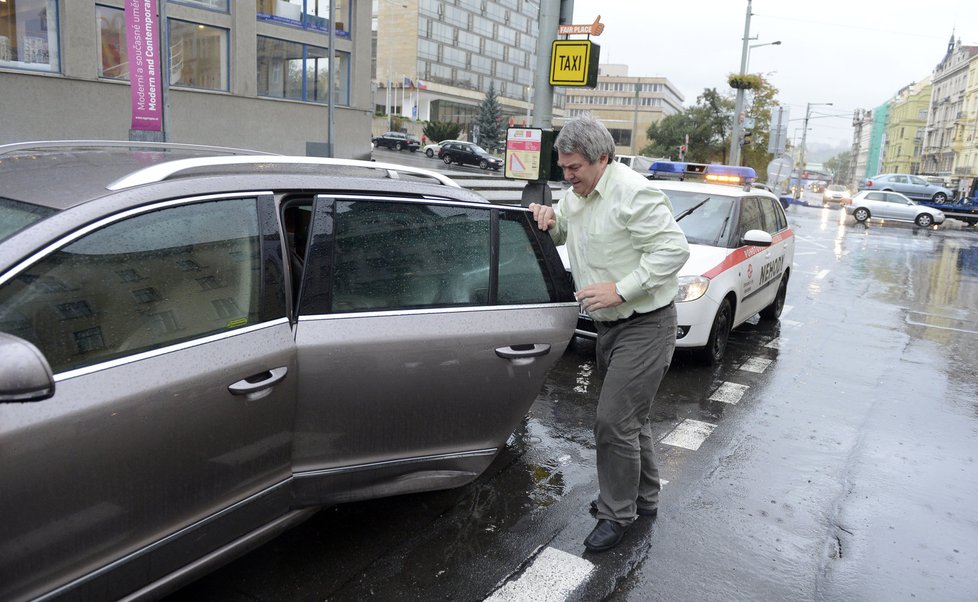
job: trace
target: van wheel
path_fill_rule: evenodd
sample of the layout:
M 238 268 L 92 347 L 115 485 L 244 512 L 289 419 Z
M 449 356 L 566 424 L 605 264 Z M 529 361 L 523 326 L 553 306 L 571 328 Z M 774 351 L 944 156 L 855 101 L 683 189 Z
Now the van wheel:
M 713 323 L 708 341 L 706 346 L 698 349 L 694 353 L 697 359 L 702 363 L 709 366 L 717 365 L 723 358 L 732 326 L 733 317 L 732 310 L 729 300 L 724 299 L 717 311 Z
M 759 312 L 761 319 L 769 321 L 774 321 L 779 318 L 783 310 L 786 294 L 788 278 L 788 274 L 786 272 L 782 277 L 776 296 L 772 303 Z

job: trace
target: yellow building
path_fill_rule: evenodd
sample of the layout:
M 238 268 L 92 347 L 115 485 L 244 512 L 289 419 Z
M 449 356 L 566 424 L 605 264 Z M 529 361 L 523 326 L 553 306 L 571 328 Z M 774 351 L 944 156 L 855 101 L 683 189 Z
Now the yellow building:
M 886 129 L 881 173 L 921 173 L 921 161 L 922 143 L 932 88 L 929 76 L 926 80 L 908 85 L 899 91 L 890 103 L 888 123 Z

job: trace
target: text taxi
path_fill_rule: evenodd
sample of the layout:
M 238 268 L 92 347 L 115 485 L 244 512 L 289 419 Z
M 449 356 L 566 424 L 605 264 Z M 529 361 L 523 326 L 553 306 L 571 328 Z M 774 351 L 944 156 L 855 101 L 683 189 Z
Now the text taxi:
M 794 236 L 778 198 L 770 192 L 750 186 L 756 176 L 753 168 L 673 162 L 655 162 L 650 168 L 650 179 L 669 197 L 677 220 L 690 244 L 690 256 L 679 274 L 680 289 L 676 299 L 678 318 L 677 347 L 690 349 L 703 363 L 714 364 L 721 360 L 725 352 L 730 331 L 758 313 L 762 319 L 777 320 L 783 308 L 794 255 Z M 595 337 L 590 317 L 581 313 L 576 334 Z

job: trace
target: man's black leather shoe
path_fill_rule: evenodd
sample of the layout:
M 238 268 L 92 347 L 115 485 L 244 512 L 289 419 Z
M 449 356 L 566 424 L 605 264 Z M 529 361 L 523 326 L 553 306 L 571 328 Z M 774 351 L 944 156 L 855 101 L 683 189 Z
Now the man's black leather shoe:
M 657 517 L 657 508 L 645 508 L 638 506 L 636 511 L 639 516 L 651 517 L 653 518 Z M 590 503 L 589 513 L 594 517 L 597 513 L 597 500 L 592 500 Z
M 593 552 L 602 552 L 610 549 L 616 546 L 621 540 L 628 526 L 605 519 L 599 519 L 596 526 L 585 540 L 584 544 L 588 551 Z

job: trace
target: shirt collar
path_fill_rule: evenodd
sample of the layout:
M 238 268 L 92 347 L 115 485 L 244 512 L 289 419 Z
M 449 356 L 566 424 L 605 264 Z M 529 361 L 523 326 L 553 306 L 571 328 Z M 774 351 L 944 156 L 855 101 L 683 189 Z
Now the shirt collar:
M 584 200 L 590 201 L 600 197 L 606 196 L 607 189 L 611 184 L 611 171 L 613 170 L 613 166 L 616 162 L 612 159 L 607 165 L 599 181 L 592 192 L 584 197 Z

